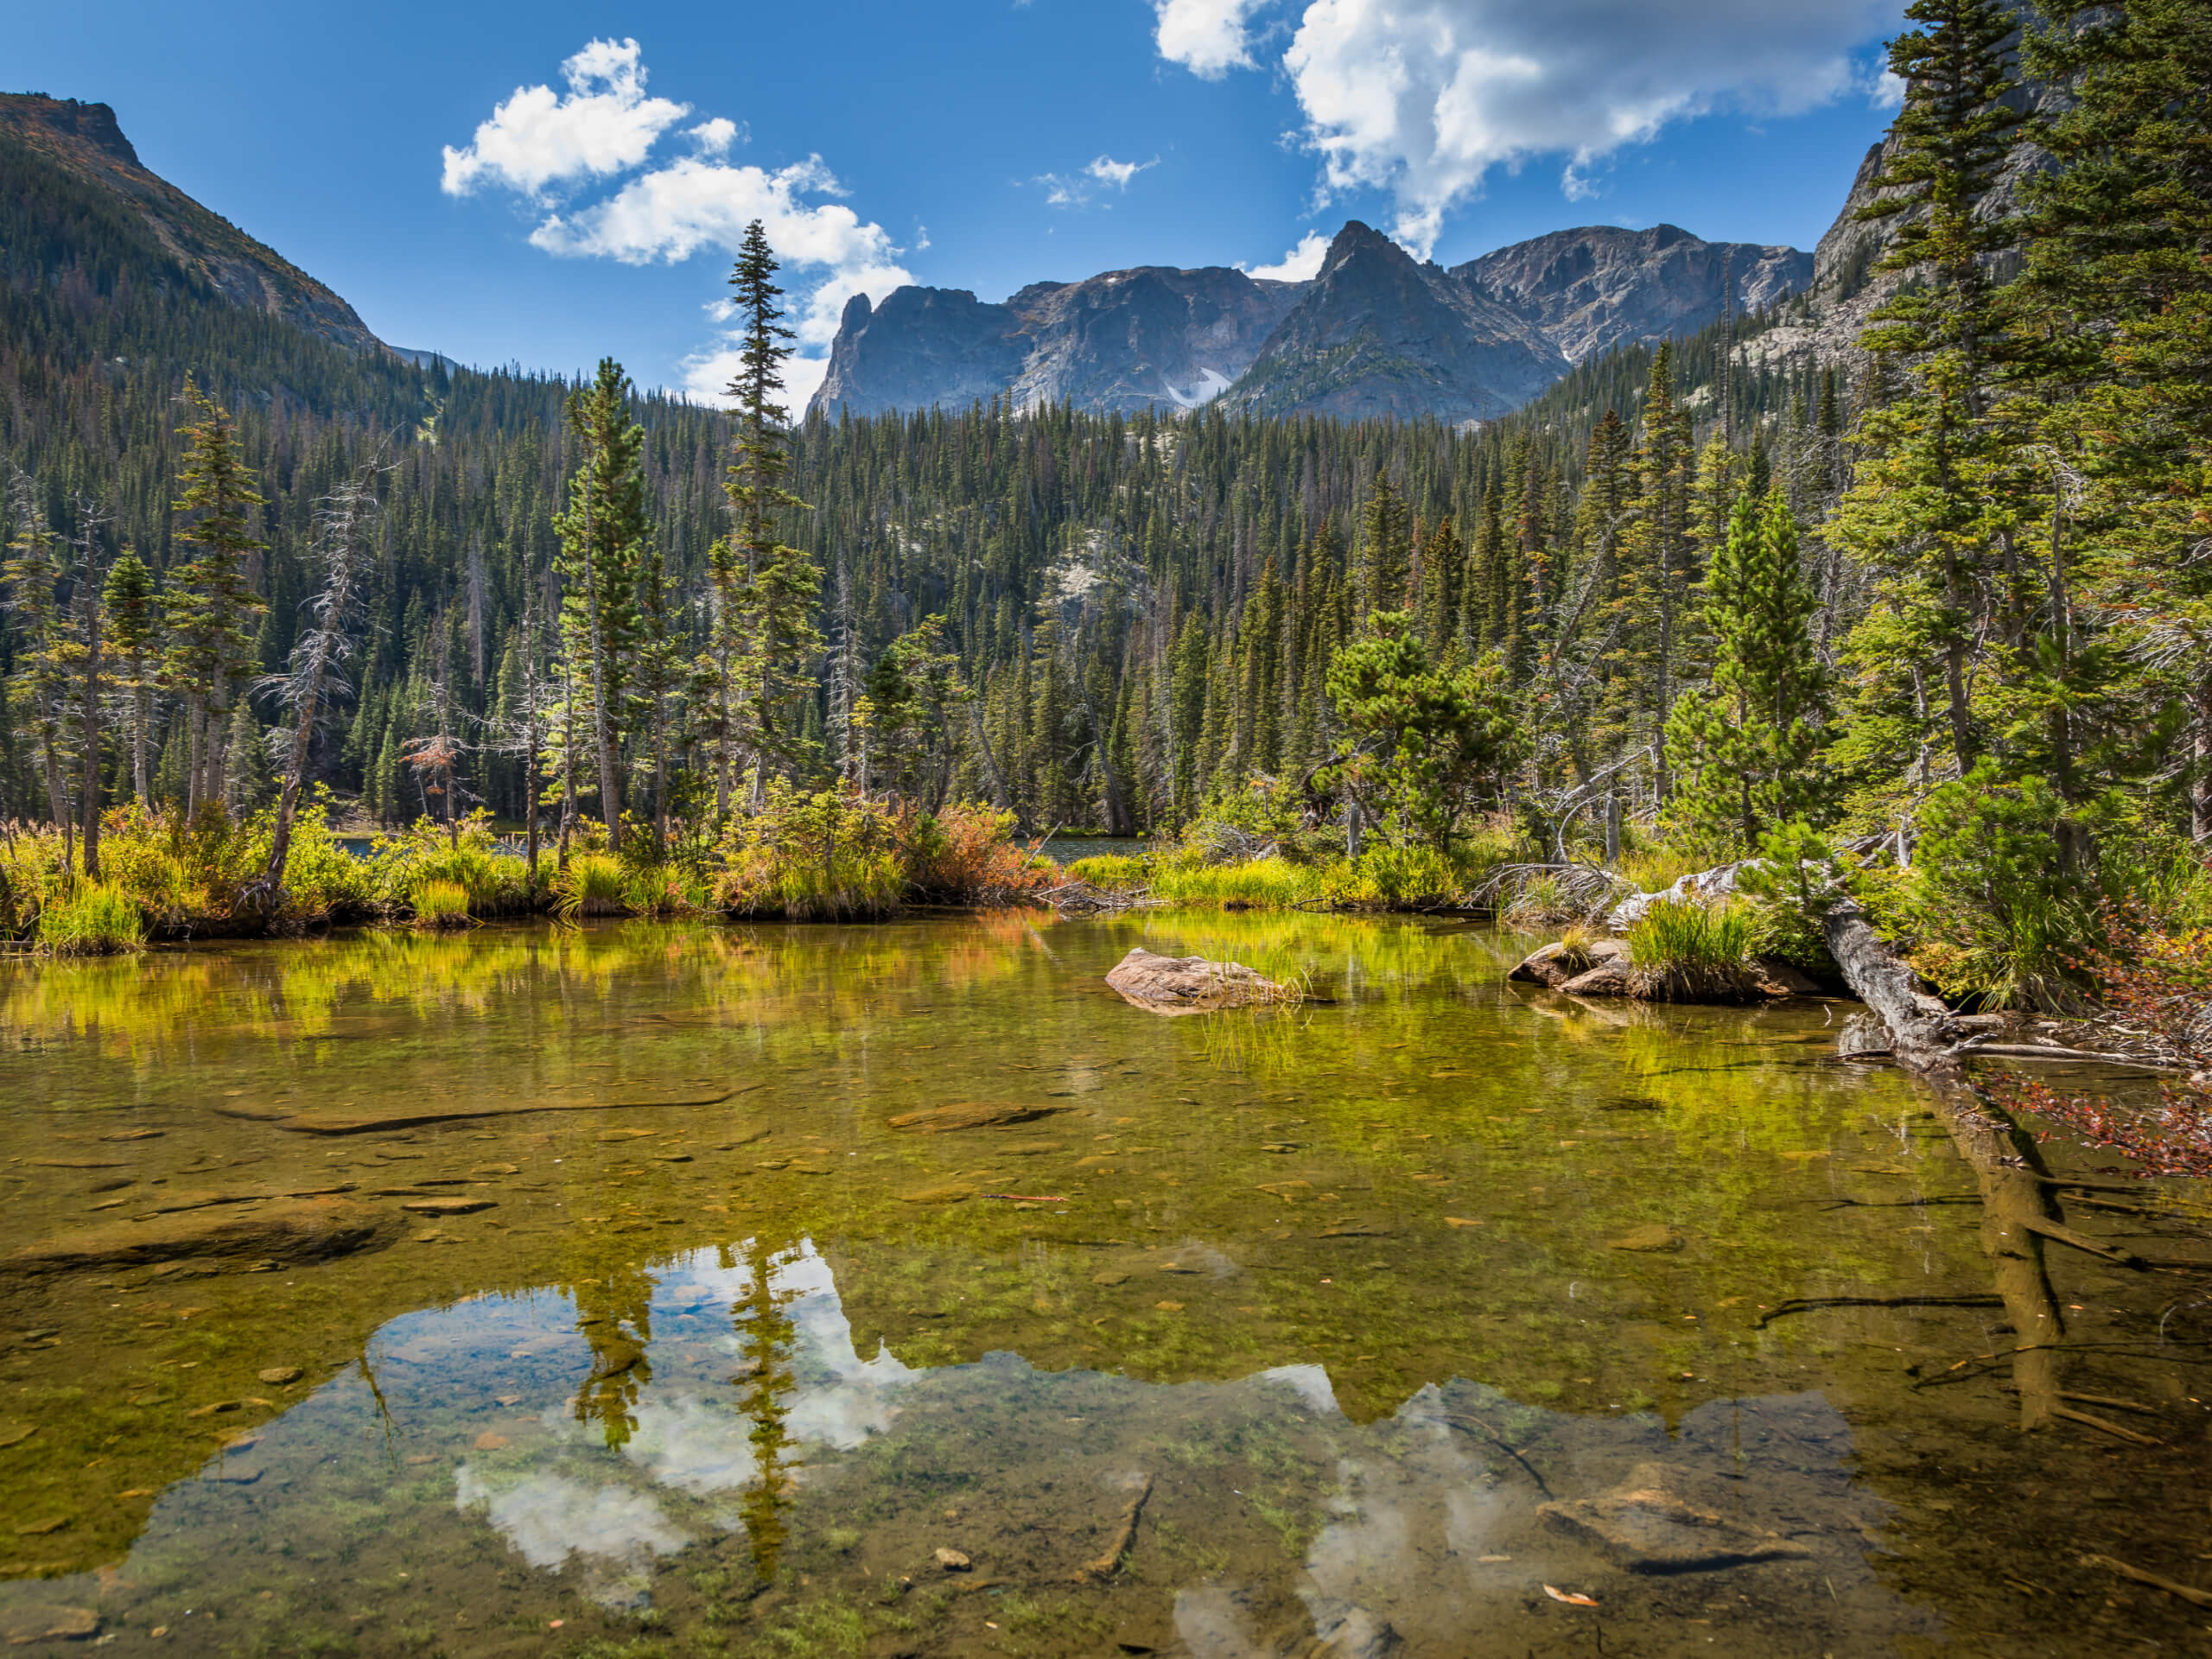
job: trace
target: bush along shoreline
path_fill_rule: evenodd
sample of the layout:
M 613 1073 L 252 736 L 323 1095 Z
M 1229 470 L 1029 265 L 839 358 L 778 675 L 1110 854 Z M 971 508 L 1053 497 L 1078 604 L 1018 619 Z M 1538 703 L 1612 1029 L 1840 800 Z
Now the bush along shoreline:
M 649 826 L 630 825 L 618 853 L 601 825 L 582 820 L 567 847 L 543 846 L 533 871 L 526 843 L 495 831 L 486 813 L 448 824 L 424 818 L 409 830 L 373 837 L 365 855 L 333 829 L 328 798 L 315 798 L 291 819 L 281 878 L 270 880 L 275 808 L 234 823 L 222 814 L 119 806 L 103 815 L 98 874 L 76 866 L 62 832 L 45 825 L 0 824 L 0 938 L 48 957 L 105 955 L 198 939 L 296 936 L 346 925 L 452 929 L 493 920 L 543 916 L 570 923 L 601 918 L 689 916 L 795 920 L 874 920 L 920 903 L 987 907 L 1036 902 L 1059 881 L 1058 866 L 1023 846 L 1010 815 L 981 806 L 950 806 L 937 812 L 830 791 L 807 794 L 772 783 L 759 808 L 719 836 L 655 837 Z

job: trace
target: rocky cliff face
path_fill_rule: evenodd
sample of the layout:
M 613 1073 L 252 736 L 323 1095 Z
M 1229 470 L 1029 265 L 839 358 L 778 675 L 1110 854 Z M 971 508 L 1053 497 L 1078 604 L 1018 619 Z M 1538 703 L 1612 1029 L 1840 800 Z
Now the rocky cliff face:
M 1564 232 L 1502 250 L 1449 271 L 1416 261 L 1381 233 L 1354 221 L 1339 232 L 1316 280 L 1295 283 L 1259 281 L 1234 270 L 1140 267 L 1074 283 L 1037 283 L 995 306 L 961 290 L 902 288 L 875 308 L 861 299 L 849 306 L 814 409 L 864 415 L 1007 395 L 1025 408 L 1066 400 L 1091 411 L 1196 407 L 1219 397 L 1255 413 L 1491 419 L 1534 397 L 1582 359 L 1625 340 L 1659 339 L 1700 329 L 1719 316 L 1728 297 L 1743 311 L 1768 308 L 1808 285 L 1812 257 L 1794 249 L 1707 243 L 1670 226 L 1637 232 L 1603 226 Z
M 1258 281 L 1233 269 L 1146 267 L 1106 274 L 1073 284 L 1035 284 L 1015 294 L 1007 303 L 1020 315 L 1032 348 L 1013 391 L 1023 407 L 1067 401 L 1093 410 L 1132 412 L 1148 406 L 1196 407 L 1212 400 L 1243 376 L 1301 292 L 1303 284 Z
M 383 348 L 348 303 L 330 289 L 143 166 L 108 105 L 55 99 L 37 94 L 0 94 L 0 133 L 115 195 L 143 221 L 175 263 L 208 284 L 233 305 L 272 315 L 319 336 L 358 350 Z
M 1318 413 L 1345 419 L 1433 416 L 1449 422 L 1495 418 L 1535 395 L 1567 370 L 1567 359 L 1537 328 L 1452 273 L 1415 261 L 1393 241 L 1355 220 L 1346 225 L 1331 245 L 1319 275 L 1301 295 L 1229 396 L 1238 405 L 1262 414 Z
M 1808 287 L 1813 278 L 1814 257 L 1794 248 L 1705 241 L 1676 226 L 1662 225 L 1641 231 L 1600 226 L 1559 232 L 1504 248 L 1454 268 L 1452 273 L 1537 327 L 1572 364 L 1629 340 L 1650 340 L 1694 333 L 1717 321 L 1730 301 L 1738 313 L 1765 309 Z

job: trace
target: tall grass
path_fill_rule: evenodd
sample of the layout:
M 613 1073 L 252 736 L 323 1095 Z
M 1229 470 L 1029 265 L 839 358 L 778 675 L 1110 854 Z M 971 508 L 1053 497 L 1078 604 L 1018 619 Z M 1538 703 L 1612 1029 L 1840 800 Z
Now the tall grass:
M 143 949 L 146 936 L 145 918 L 136 899 L 120 882 L 79 882 L 66 896 L 47 904 L 40 913 L 35 937 L 41 951 L 56 956 L 85 956 L 113 954 Z
M 556 912 L 563 919 L 572 923 L 584 917 L 626 916 L 631 912 L 630 895 L 631 876 L 615 857 L 603 852 L 588 851 L 575 853 L 555 878 L 552 889 Z
M 1696 902 L 1661 899 L 1649 906 L 1643 916 L 1626 930 L 1630 963 L 1641 995 L 1660 1001 L 1746 1001 L 1758 995 L 1747 960 L 1758 938 L 1758 920 L 1751 906 L 1733 902 L 1708 906 Z
M 410 891 L 410 903 L 416 925 L 432 928 L 467 926 L 470 919 L 470 897 L 467 888 L 459 881 L 438 876 L 425 876 L 417 880 Z

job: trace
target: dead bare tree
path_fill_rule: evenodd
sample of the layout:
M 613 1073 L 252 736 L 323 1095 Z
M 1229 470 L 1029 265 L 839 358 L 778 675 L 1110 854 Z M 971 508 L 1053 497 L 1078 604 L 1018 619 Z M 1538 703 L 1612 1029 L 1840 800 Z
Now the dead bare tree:
M 373 557 L 373 528 L 380 506 L 376 486 L 389 467 L 380 453 L 355 475 L 317 503 L 312 551 L 323 568 L 324 583 L 308 604 L 314 623 L 296 642 L 287 671 L 265 677 L 259 689 L 273 690 L 293 716 L 293 728 L 269 860 L 261 883 L 262 896 L 272 909 L 282 891 L 294 820 L 315 730 L 334 702 L 353 691 L 345 672 L 365 611 L 366 579 Z

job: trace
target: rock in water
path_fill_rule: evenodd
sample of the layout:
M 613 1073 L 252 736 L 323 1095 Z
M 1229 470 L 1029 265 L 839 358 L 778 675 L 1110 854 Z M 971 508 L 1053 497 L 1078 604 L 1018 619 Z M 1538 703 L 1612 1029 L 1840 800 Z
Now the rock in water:
M 338 1197 L 273 1201 L 242 1210 L 207 1209 L 108 1224 L 58 1236 L 25 1246 L 0 1259 L 0 1274 L 22 1274 L 210 1258 L 247 1263 L 270 1261 L 283 1263 L 317 1261 L 387 1246 L 400 1236 L 400 1219 L 390 1212 Z
M 94 1610 L 50 1603 L 26 1603 L 0 1615 L 0 1637 L 10 1646 L 27 1645 L 44 1641 L 84 1640 L 97 1635 L 102 1620 Z
M 1695 1508 L 1666 1488 L 1667 1471 L 1660 1465 L 1638 1465 L 1622 1488 L 1592 1498 L 1541 1504 L 1536 1513 L 1554 1529 L 1580 1535 L 1599 1544 L 1631 1572 L 1662 1573 L 1708 1570 L 1775 1559 L 1802 1559 L 1813 1554 L 1808 1548 L 1773 1534 L 1757 1531 Z
M 1166 958 L 1135 947 L 1106 976 L 1106 982 L 1134 1006 L 1166 1016 L 1202 1013 L 1253 1003 L 1287 999 L 1285 988 L 1237 963 L 1215 963 L 1202 957 Z
M 1619 1237 L 1607 1242 L 1607 1248 L 1624 1251 L 1649 1253 L 1679 1250 L 1683 1244 L 1682 1237 L 1666 1224 L 1653 1223 L 1636 1227 Z

